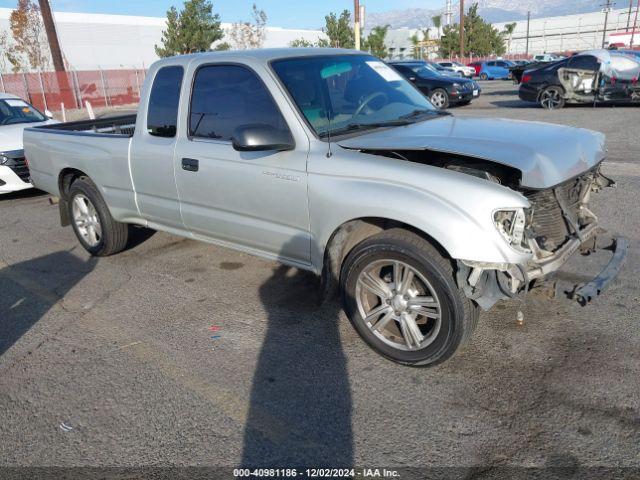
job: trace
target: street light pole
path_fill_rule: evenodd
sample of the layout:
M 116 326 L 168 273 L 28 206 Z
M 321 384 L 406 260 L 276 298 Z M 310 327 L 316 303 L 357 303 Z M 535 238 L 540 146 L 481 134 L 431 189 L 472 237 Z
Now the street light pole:
M 464 0 L 460 0 L 460 23 L 459 21 L 460 29 L 460 58 L 462 59 L 464 56 L 465 40 L 464 35 Z
M 354 25 L 355 47 L 356 50 L 360 50 L 360 9 L 359 0 L 354 0 Z

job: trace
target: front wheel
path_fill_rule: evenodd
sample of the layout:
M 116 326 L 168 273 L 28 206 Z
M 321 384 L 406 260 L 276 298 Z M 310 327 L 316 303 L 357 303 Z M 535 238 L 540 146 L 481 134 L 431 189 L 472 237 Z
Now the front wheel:
M 544 89 L 541 93 L 539 98 L 539 102 L 542 107 L 550 110 L 563 108 L 565 104 L 564 91 L 561 86 L 549 86 Z
M 74 231 L 82 246 L 91 254 L 95 256 L 108 256 L 122 251 L 127 245 L 129 232 L 128 225 L 115 221 L 112 217 L 105 202 L 95 184 L 88 177 L 81 177 L 73 182 L 69 190 L 68 202 L 69 214 Z
M 430 97 L 431 102 L 436 108 L 440 109 L 444 109 L 448 108 L 449 104 L 449 97 L 446 91 L 439 88 L 432 91 Z
M 345 259 L 341 274 L 341 282 L 344 306 L 350 321 L 363 340 L 379 354 L 398 363 L 414 366 L 430 366 L 447 360 L 464 344 L 468 342 L 477 324 L 478 314 L 477 308 L 456 285 L 450 260 L 443 256 L 428 242 L 414 233 L 400 229 L 392 229 L 368 238 L 356 246 Z
M 483 80 L 488 80 L 488 75 L 484 72 L 480 74 L 480 79 Z

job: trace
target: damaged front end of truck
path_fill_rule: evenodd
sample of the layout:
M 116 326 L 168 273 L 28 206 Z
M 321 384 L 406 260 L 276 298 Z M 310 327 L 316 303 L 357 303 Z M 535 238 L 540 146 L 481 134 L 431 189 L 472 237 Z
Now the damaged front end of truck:
M 575 285 L 564 293 L 584 306 L 603 291 L 616 276 L 623 263 L 629 243 L 624 237 L 611 237 L 599 226 L 597 217 L 589 207 L 590 196 L 606 187 L 615 187 L 615 182 L 603 175 L 598 165 L 587 172 L 549 189 L 521 191 L 530 202 L 530 209 L 496 212 L 496 226 L 507 242 L 515 249 L 532 254 L 527 264 L 491 264 L 462 260 L 458 261 L 457 282 L 464 292 L 484 309 L 488 309 L 499 299 L 522 297 L 531 289 L 540 289 L 557 296 L 556 274 L 574 253 L 579 252 L 584 255 L 589 255 L 599 249 L 610 250 L 613 254 L 611 260 L 601 272 L 589 282 Z
M 459 287 L 484 310 L 491 308 L 498 300 L 525 296 L 529 290 L 553 285 L 556 274 L 574 253 L 590 254 L 597 249 L 611 250 L 614 254 L 605 269 L 590 282 L 573 286 L 567 295 L 585 305 L 600 293 L 615 278 L 626 256 L 628 242 L 624 237 L 612 238 L 606 236 L 590 206 L 591 196 L 604 188 L 615 186 L 615 182 L 604 175 L 600 170 L 606 154 L 604 135 L 589 130 L 538 123 L 524 123 L 510 120 L 461 118 L 450 116 L 429 122 L 427 126 L 415 125 L 341 141 L 341 147 L 367 153 L 437 167 L 480 178 L 519 193 L 528 200 L 529 208 L 496 208 L 493 214 L 494 223 L 504 241 L 526 261 L 522 263 L 490 263 L 458 258 L 456 278 Z

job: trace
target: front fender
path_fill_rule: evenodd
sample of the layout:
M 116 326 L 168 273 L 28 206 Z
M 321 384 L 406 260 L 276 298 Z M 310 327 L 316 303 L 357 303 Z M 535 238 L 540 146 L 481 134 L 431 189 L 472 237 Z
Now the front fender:
M 351 152 L 354 156 L 354 166 L 346 160 L 341 168 L 336 168 L 332 174 L 327 171 L 309 174 L 309 200 L 311 232 L 316 243 L 312 251 L 312 261 L 314 265 L 321 265 L 325 249 L 333 233 L 343 224 L 351 220 L 362 218 L 382 218 L 408 224 L 434 238 L 449 254 L 451 258 L 496 263 L 522 263 L 528 261 L 530 255 L 516 251 L 505 242 L 493 224 L 493 211 L 503 208 L 528 207 L 528 201 L 520 194 L 507 188 L 472 176 L 435 167 L 390 158 Z M 351 167 L 367 174 L 357 176 L 345 175 Z M 358 156 L 367 157 L 366 168 L 360 169 Z

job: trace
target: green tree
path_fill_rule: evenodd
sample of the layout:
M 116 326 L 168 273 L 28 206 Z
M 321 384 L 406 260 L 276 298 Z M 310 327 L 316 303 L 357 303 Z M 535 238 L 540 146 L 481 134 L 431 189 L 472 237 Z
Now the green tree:
M 220 26 L 220 16 L 213 13 L 213 4 L 208 0 L 185 0 L 182 11 L 178 12 L 176 8 L 172 6 L 167 12 L 167 28 L 162 33 L 161 46 L 155 45 L 156 54 L 161 57 L 165 57 L 209 50 L 214 42 L 223 38 L 224 34 Z
M 505 48 L 504 39 L 498 30 L 484 20 L 478 13 L 478 4 L 476 3 L 469 10 L 465 17 L 465 24 L 464 28 L 465 38 L 465 53 L 469 53 L 477 56 L 500 55 L 505 54 Z M 440 39 L 440 55 L 444 57 L 458 55 L 460 54 L 459 43 L 460 45 L 460 32 L 459 23 L 444 26 L 442 37 Z
M 365 40 L 361 42 L 363 50 L 367 50 L 375 56 L 381 58 L 386 58 L 388 53 L 385 43 L 385 38 L 390 26 L 386 25 L 384 26 L 377 26 L 372 29 Z
M 355 37 L 353 29 L 351 27 L 351 15 L 348 10 L 344 10 L 339 17 L 333 12 L 326 16 L 325 17 L 325 26 L 322 30 L 328 36 L 328 41 L 324 39 L 320 39 L 319 46 L 328 46 L 338 48 L 355 48 Z

